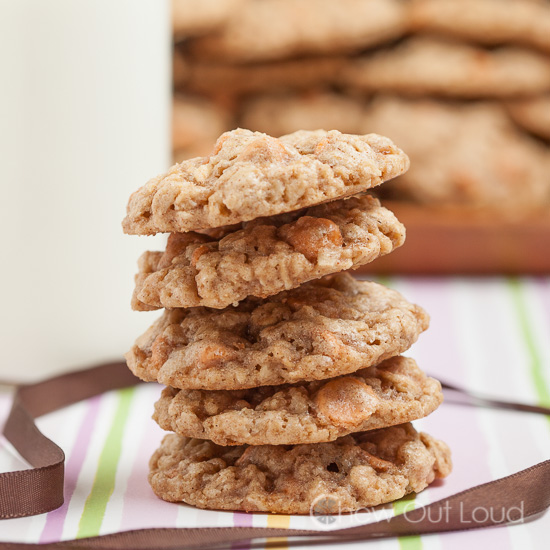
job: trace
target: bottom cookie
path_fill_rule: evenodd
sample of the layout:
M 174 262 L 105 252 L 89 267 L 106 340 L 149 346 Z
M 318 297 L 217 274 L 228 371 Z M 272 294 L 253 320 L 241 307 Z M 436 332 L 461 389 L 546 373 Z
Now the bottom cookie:
M 406 424 L 342 437 L 332 442 L 290 446 L 219 446 L 209 441 L 184 437 L 174 434 L 167 435 L 151 459 L 149 481 L 156 495 L 166 501 L 181 502 L 208 509 L 256 511 L 289 514 L 308 514 L 320 499 L 330 498 L 336 512 L 350 512 L 396 500 L 409 493 L 422 491 L 435 479 L 447 476 L 451 470 L 450 450 L 447 445 L 425 433 L 418 433 L 411 424 Z

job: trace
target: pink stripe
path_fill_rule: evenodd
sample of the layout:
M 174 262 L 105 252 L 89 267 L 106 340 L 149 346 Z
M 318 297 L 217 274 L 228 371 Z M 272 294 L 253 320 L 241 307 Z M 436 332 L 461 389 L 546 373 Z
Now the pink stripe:
M 234 527 L 253 527 L 253 515 L 249 513 L 236 512 L 233 516 Z M 240 544 L 236 543 L 231 546 L 232 550 L 248 550 L 250 547 L 250 543 L 244 543 Z
M 131 473 L 128 479 L 127 488 L 125 493 L 120 531 L 152 527 L 171 527 L 176 525 L 178 506 L 164 501 L 156 497 L 148 483 L 148 475 L 149 471 L 148 462 L 150 457 L 158 446 L 165 432 L 162 431 L 154 421 L 148 420 L 146 429 L 141 440 L 139 449 L 136 454 Z M 144 404 L 149 402 L 143 399 Z
M 64 504 L 58 509 L 48 513 L 45 525 L 40 538 L 40 543 L 56 542 L 61 539 L 64 525 L 71 499 L 74 493 L 80 472 L 87 453 L 93 431 L 100 408 L 101 396 L 97 396 L 90 399 L 87 410 L 79 430 L 70 456 L 66 462 L 65 469 L 65 497 Z
M 452 308 L 450 279 L 407 279 L 407 298 L 425 308 L 431 316 L 430 329 L 420 337 L 419 341 L 407 355 L 418 359 L 419 367 L 434 376 L 462 385 L 467 376 L 460 359 L 460 346 L 467 345 L 467 342 L 459 342 L 452 320 L 456 318 Z M 425 430 L 435 436 L 444 440 L 451 448 L 454 467 L 453 473 L 443 481 L 435 484 L 430 490 L 431 499 L 437 500 L 467 488 L 493 479 L 487 460 L 489 449 L 483 433 L 479 428 L 479 409 L 448 404 L 441 407 L 424 421 Z M 476 542 L 479 546 L 496 547 L 503 550 L 511 547 L 507 529 L 476 531 Z M 439 539 L 445 550 L 464 550 L 464 539 L 461 535 L 447 534 Z
M 235 512 L 233 518 L 234 526 L 239 527 L 252 527 L 253 523 L 253 517 L 251 513 Z

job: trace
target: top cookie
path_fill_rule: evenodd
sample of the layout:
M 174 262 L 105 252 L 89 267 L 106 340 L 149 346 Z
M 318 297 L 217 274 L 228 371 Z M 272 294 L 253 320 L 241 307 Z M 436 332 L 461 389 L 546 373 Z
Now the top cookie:
M 223 134 L 218 140 L 211 156 L 192 159 L 172 167 L 168 173 L 152 179 L 130 197 L 123 225 L 124 232 L 130 234 L 154 234 L 160 232 L 184 232 L 221 226 L 278 214 L 356 194 L 380 184 L 406 171 L 409 166 L 409 158 L 388 139 L 375 134 L 360 136 L 341 133 L 335 130 L 300 131 L 276 139 L 265 134 L 238 129 Z

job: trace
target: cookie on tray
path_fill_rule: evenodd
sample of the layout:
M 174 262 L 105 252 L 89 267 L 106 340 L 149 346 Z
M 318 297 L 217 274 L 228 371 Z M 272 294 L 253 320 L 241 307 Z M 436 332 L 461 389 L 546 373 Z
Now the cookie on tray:
M 204 34 L 220 28 L 231 16 L 247 0 L 171 0 L 171 14 L 173 34 L 176 40 Z
M 172 113 L 172 146 L 174 150 L 189 149 L 202 147 L 207 155 L 210 152 L 217 137 L 233 125 L 230 113 L 212 102 L 205 99 L 182 95 L 176 95 L 173 102 Z
M 533 0 L 414 0 L 410 3 L 409 16 L 414 31 L 442 34 L 489 45 L 517 43 L 538 48 L 544 51 L 550 51 L 550 6 L 547 1 Z
M 192 159 L 176 165 L 167 173 L 151 180 L 131 196 L 123 224 L 124 232 L 132 234 L 153 234 L 159 232 L 182 232 L 222 226 L 287 212 L 357 194 L 405 172 L 409 166 L 408 157 L 387 138 L 373 134 L 361 136 L 331 131 L 300 131 L 276 139 L 265 134 L 238 129 L 223 134 L 218 140 L 211 157 Z
M 222 390 L 218 391 L 182 390 L 166 387 L 155 406 L 154 420 L 164 429 L 184 436 L 210 440 L 219 445 L 273 445 L 306 444 L 331 441 L 351 433 L 382 428 L 415 420 L 428 415 L 440 405 L 443 399 L 440 383 L 420 370 L 413 359 L 400 356 L 389 359 L 375 366 L 359 370 L 352 374 L 328 380 L 277 386 L 266 386 L 244 390 Z
M 302 58 L 244 65 L 203 62 L 187 58 L 183 63 L 181 51 L 176 48 L 177 64 L 177 87 L 183 91 L 190 92 L 216 98 L 223 102 L 231 101 L 252 94 L 302 90 L 339 83 L 341 70 L 348 64 L 348 58 L 341 56 L 327 56 L 312 58 Z
M 514 216 L 546 206 L 550 200 L 550 155 L 548 148 L 516 127 L 502 105 L 486 102 L 462 104 L 430 100 L 408 100 L 392 98 L 380 98 L 374 101 L 364 123 L 365 127 L 391 134 L 408 152 L 412 161 L 412 168 L 399 179 L 383 187 L 382 192 L 397 198 L 440 205 L 461 205 L 507 212 Z
M 546 140 L 550 140 L 550 94 L 547 95 L 519 100 L 508 103 L 508 109 L 510 114 L 514 121 L 528 131 Z
M 357 51 L 398 37 L 404 33 L 406 25 L 406 6 L 399 0 L 309 0 L 262 0 L 245 3 L 227 23 L 220 32 L 198 39 L 191 43 L 190 49 L 192 56 L 227 61 L 246 62 L 277 59 L 310 54 Z
M 427 38 L 411 38 L 395 47 L 359 58 L 349 66 L 343 79 L 351 88 L 365 91 L 398 93 L 404 95 L 437 95 L 456 98 L 519 97 L 550 91 L 550 64 L 546 56 L 538 52 L 509 47 L 487 50 L 470 45 Z
M 305 282 L 332 273 L 356 268 L 392 251 L 405 241 L 405 228 L 390 211 L 382 207 L 377 199 L 368 195 L 318 205 L 309 209 L 245 223 L 243 228 L 227 232 L 223 237 L 217 239 L 198 233 L 171 233 L 165 252 L 145 252 L 140 259 L 132 303 L 134 309 L 143 310 L 164 307 L 168 308 L 202 306 L 221 308 L 234 304 L 249 296 L 265 297 L 296 287 Z
M 243 106 L 239 124 L 252 130 L 264 132 L 273 135 L 280 135 L 293 132 L 299 129 L 310 130 L 321 128 L 336 128 L 345 133 L 359 134 L 363 131 L 362 122 L 365 115 L 366 101 L 333 92 L 310 92 L 301 94 L 269 94 L 253 98 Z
M 222 310 L 195 308 L 165 310 L 163 314 L 136 342 L 126 356 L 129 367 L 136 376 L 147 381 L 156 381 L 172 387 L 188 389 L 240 389 L 330 378 L 371 366 L 406 351 L 428 326 L 429 317 L 421 307 L 411 304 L 397 292 L 373 282 L 358 281 L 345 272 L 306 283 L 299 287 L 264 299 L 248 298 L 238 304 Z
M 205 509 L 256 511 L 287 514 L 309 514 L 315 507 L 332 503 L 333 509 L 324 509 L 325 513 L 349 512 L 396 500 L 411 492 L 420 492 L 436 479 L 446 477 L 451 470 L 450 450 L 446 444 L 425 433 L 418 433 L 410 423 L 397 426 L 343 437 L 333 442 L 291 446 L 272 445 L 227 447 L 214 444 L 210 441 L 183 437 L 175 434 L 167 435 L 150 460 L 149 481 L 156 495 L 166 501 L 183 502 Z

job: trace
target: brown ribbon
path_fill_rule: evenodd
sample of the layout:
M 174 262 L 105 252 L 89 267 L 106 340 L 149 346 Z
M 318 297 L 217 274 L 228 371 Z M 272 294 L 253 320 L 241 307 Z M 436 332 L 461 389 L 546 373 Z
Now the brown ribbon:
M 550 507 L 550 461 L 547 460 L 510 476 L 474 487 L 423 507 L 391 518 L 366 525 L 329 531 L 248 527 L 143 529 L 81 539 L 44 544 L 35 544 L 0 542 L 0 550 L 20 550 L 42 548 L 46 550 L 94 549 L 105 550 L 133 549 L 137 550 L 200 549 L 215 549 L 238 543 L 248 543 L 251 548 L 259 546 L 253 540 L 274 537 L 288 537 L 291 546 L 331 544 L 364 540 L 465 530 L 522 522 L 534 519 Z M 4 435 L 33 468 L 28 470 L 0 473 L 0 519 L 30 516 L 53 510 L 63 504 L 64 452 L 40 432 L 33 421 L 36 417 L 110 390 L 131 386 L 140 382 L 127 370 L 125 363 L 112 363 L 64 375 L 34 384 L 19 387 L 14 397 L 12 409 L 4 428 Z M 500 401 L 478 396 L 449 384 L 443 386 L 464 398 L 461 402 L 466 404 L 507 408 L 550 415 L 550 408 Z

